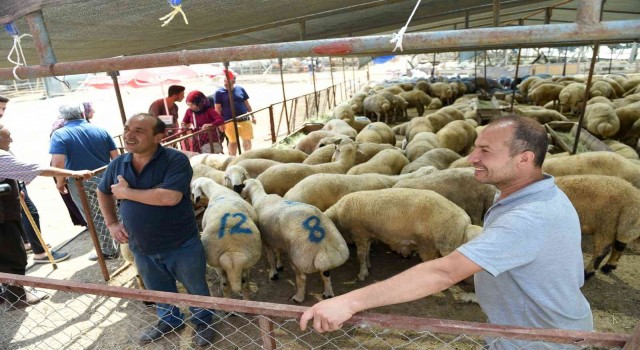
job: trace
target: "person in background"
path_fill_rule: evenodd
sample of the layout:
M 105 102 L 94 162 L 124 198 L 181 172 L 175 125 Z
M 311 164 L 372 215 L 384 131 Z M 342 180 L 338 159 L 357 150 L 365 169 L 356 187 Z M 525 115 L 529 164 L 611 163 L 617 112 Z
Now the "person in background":
M 204 247 L 199 237 L 199 232 L 190 198 L 190 183 L 193 173 L 187 156 L 178 150 L 163 147 L 160 143 L 164 136 L 165 123 L 148 114 L 141 113 L 133 116 L 127 120 L 123 135 L 127 152 L 110 163 L 97 190 L 101 212 L 112 236 L 119 243 L 128 243 L 135 260 L 138 271 L 147 289 L 177 293 L 176 281 L 181 281 L 190 295 L 210 296 L 205 276 L 206 266 Z M 140 345 L 146 344 L 185 327 L 182 311 L 176 306 L 157 302 L 156 311 L 159 320 L 157 324 L 143 331 L 137 339 Z M 192 322 L 196 325 L 195 341 L 199 346 L 210 345 L 214 334 L 212 323 L 213 311 L 191 306 Z M 116 214 L 116 200 L 120 201 L 121 222 Z
M 22 231 L 18 181 L 23 181 L 28 184 L 38 176 L 61 176 L 80 177 L 88 180 L 94 174 L 89 170 L 73 171 L 52 167 L 44 167 L 40 165 L 21 162 L 9 151 L 9 146 L 12 141 L 9 130 L 0 123 L 0 184 L 6 184 L 10 186 L 11 190 L 9 194 L 0 196 L 0 272 L 22 275 L 26 274 L 27 257 L 21 235 Z M 22 308 L 36 304 L 48 296 L 34 290 L 28 292 L 20 285 L 7 285 L 0 294 L 0 303 L 8 302 L 11 308 Z M 9 100 L 0 95 L 0 118 Z
M 232 113 L 230 105 L 229 91 L 232 91 L 239 137 L 242 139 L 242 149 L 245 151 L 251 150 L 252 146 L 253 132 L 253 128 L 252 124 L 256 124 L 256 120 L 253 114 L 244 116 L 243 115 L 253 111 L 249 101 L 249 96 L 243 87 L 235 85 L 235 75 L 228 71 L 229 80 L 225 74 L 224 85 L 214 93 L 215 107 L 216 111 L 221 114 L 225 124 L 219 129 L 224 132 L 229 142 L 228 146 L 229 150 L 229 154 L 235 156 L 238 148 L 234 125 L 232 121 Z
M 593 331 L 593 318 L 590 306 L 580 289 L 584 285 L 583 258 L 581 247 L 581 229 L 577 213 L 567 196 L 555 185 L 553 177 L 541 171 L 548 144 L 547 133 L 543 126 L 531 119 L 520 117 L 507 117 L 494 120 L 481 131 L 475 142 L 475 149 L 467 158 L 475 169 L 475 177 L 479 182 L 495 185 L 499 190 L 495 204 L 485 213 L 483 233 L 447 256 L 422 263 L 389 279 L 316 304 L 301 316 L 302 331 L 311 320 L 315 329 L 320 332 L 336 330 L 355 313 L 371 308 L 410 301 L 441 291 L 466 278 L 473 275 L 478 302 L 492 324 L 539 328 L 548 328 Z M 487 338 L 488 349 L 578 349 L 568 344 L 537 343 L 519 340 Z
M 176 102 L 180 102 L 184 99 L 185 95 L 185 87 L 178 85 L 171 85 L 168 89 L 168 97 L 156 100 L 150 105 L 148 113 L 157 118 L 161 115 L 172 115 L 172 123 L 169 127 L 173 129 L 172 132 L 179 128 L 178 117 L 179 119 L 178 108 Z M 169 109 L 167 112 L 167 108 Z
M 196 90 L 189 93 L 186 99 L 186 102 L 189 109 L 186 111 L 182 123 L 182 127 L 192 129 L 195 131 L 212 129 L 213 139 L 210 140 L 208 133 L 203 133 L 195 140 L 194 145 L 191 150 L 195 152 L 206 153 L 222 153 L 221 140 L 217 128 L 223 124 L 222 118 L 206 96 L 201 92 Z M 214 149 L 210 149 L 210 141 L 213 143 Z
M 83 114 L 83 107 L 79 104 L 62 105 L 59 110 L 65 121 L 64 127 L 52 132 L 49 152 L 52 156 L 51 163 L 54 167 L 64 168 L 69 170 L 90 169 L 98 169 L 109 164 L 110 160 L 119 155 L 114 142 L 112 138 L 106 130 L 87 122 Z M 107 259 L 117 258 L 118 254 L 118 247 L 111 237 L 100 215 L 93 215 L 93 220 L 100 244 L 103 256 Z M 75 179 L 71 178 L 57 177 L 57 187 L 61 193 L 69 192 L 77 208 L 83 208 L 81 196 Z M 95 191 L 91 189 L 91 183 L 84 182 L 85 192 L 91 209 L 98 207 Z M 94 262 L 98 258 L 96 253 L 92 253 L 88 258 Z M 99 182 L 102 175 L 98 173 L 94 181 Z M 81 210 L 84 220 L 88 220 L 83 210 Z

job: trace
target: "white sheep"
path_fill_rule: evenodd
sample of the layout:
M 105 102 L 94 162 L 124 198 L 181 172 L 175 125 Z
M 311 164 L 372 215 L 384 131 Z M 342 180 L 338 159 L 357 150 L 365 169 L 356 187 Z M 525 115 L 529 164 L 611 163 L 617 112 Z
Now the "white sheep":
M 614 108 L 611 105 L 603 103 L 595 103 L 586 106 L 585 115 L 584 117 L 587 130 L 594 135 L 604 138 L 608 138 L 617 134 L 620 129 L 620 122 Z
M 432 132 L 420 132 L 413 137 L 411 141 L 407 144 L 405 148 L 405 152 L 407 159 L 412 162 L 421 156 L 425 153 L 431 150 L 436 148 L 440 148 L 440 144 L 437 135 Z
M 379 152 L 367 162 L 354 166 L 348 170 L 347 174 L 352 175 L 356 175 L 370 173 L 374 173 L 386 175 L 398 175 L 404 166 L 405 167 L 410 162 L 401 151 L 396 149 L 387 149 Z
M 260 181 L 267 193 L 272 194 L 277 194 L 282 196 L 297 183 L 306 177 L 318 173 L 345 173 L 354 165 L 356 156 L 356 143 L 351 141 L 340 144 L 334 153 L 335 161 L 330 163 L 312 165 L 292 163 L 281 164 L 271 167 L 256 178 Z
M 395 135 L 391 129 L 387 124 L 380 122 L 376 122 L 368 125 L 360 131 L 356 137 L 356 141 L 361 142 L 384 143 L 395 145 L 396 141 Z
M 274 255 L 275 250 L 288 253 L 292 268 L 296 276 L 296 292 L 292 300 L 299 303 L 304 302 L 307 274 L 319 272 L 322 278 L 324 285 L 323 297 L 329 298 L 334 296 L 330 276 L 330 270 L 342 265 L 348 259 L 349 251 L 344 239 L 333 223 L 317 208 L 303 203 L 288 201 L 277 195 L 267 195 L 259 181 L 252 179 L 246 181 L 242 197 L 250 201 L 258 214 L 258 223 L 265 247 L 270 265 L 270 278 L 277 276 Z
M 332 161 L 332 157 L 336 149 L 336 145 L 332 143 L 333 144 L 328 144 L 319 147 L 315 150 L 302 162 L 303 164 L 314 165 L 319 164 L 328 163 Z M 321 141 L 322 144 L 326 141 Z
M 571 176 L 556 177 L 555 182 L 571 201 L 579 216 L 583 236 L 592 234 L 594 247 L 592 259 L 587 263 L 585 271 L 585 279 L 593 276 L 604 258 L 612 251 L 608 260 L 602 268 L 603 273 L 608 273 L 615 269 L 622 253 L 627 245 L 640 237 L 640 191 L 625 181 L 616 177 L 596 175 L 577 175 Z
M 446 169 L 455 161 L 461 158 L 459 154 L 447 148 L 435 148 L 426 152 L 408 164 L 402 169 L 401 174 L 411 173 L 425 166 L 432 166 L 439 170 Z
M 557 176 L 587 174 L 616 176 L 628 181 L 637 188 L 640 188 L 640 168 L 621 155 L 611 152 L 588 152 L 566 157 L 546 159 L 542 166 L 543 171 L 552 175 Z
M 192 180 L 202 177 L 205 177 L 211 179 L 219 184 L 224 184 L 224 176 L 225 172 L 211 167 L 205 164 L 198 163 L 192 166 L 193 171 Z
M 192 167 L 198 164 L 203 164 L 218 170 L 224 171 L 229 164 L 235 160 L 236 156 L 230 156 L 222 154 L 199 154 L 190 158 L 189 161 Z
M 362 281 L 368 276 L 370 267 L 369 250 L 372 240 L 381 241 L 405 257 L 417 250 L 423 261 L 431 260 L 451 253 L 458 247 L 480 233 L 482 228 L 471 224 L 469 216 L 459 207 L 444 197 L 432 191 L 401 188 L 393 188 L 374 191 L 357 192 L 346 195 L 326 211 L 327 216 L 333 221 L 340 232 L 355 242 L 360 267 L 358 277 Z M 407 215 L 407 208 L 411 208 L 411 212 L 417 215 Z
M 248 159 L 268 159 L 276 161 L 283 163 L 300 163 L 306 159 L 307 154 L 298 150 L 290 149 L 284 149 L 269 148 L 265 149 L 255 149 L 243 152 L 242 154 L 229 163 L 229 165 L 233 165 L 243 160 Z
M 331 131 L 344 135 L 353 139 L 355 139 L 357 132 L 354 128 L 350 126 L 347 122 L 341 119 L 331 119 L 324 125 L 322 130 Z M 350 123 L 353 124 L 353 121 Z
M 204 195 L 209 199 L 209 205 L 204 214 L 202 222 L 203 230 L 201 239 L 205 250 L 207 264 L 213 268 L 219 276 L 224 298 L 229 298 L 232 291 L 236 293 L 242 293 L 244 300 L 250 300 L 249 277 L 249 271 L 260 259 L 262 247 L 261 235 L 256 224 L 258 216 L 254 208 L 241 198 L 239 194 L 206 178 L 199 178 L 192 182 L 191 191 L 195 201 Z
M 323 211 L 335 204 L 339 199 L 348 194 L 354 192 L 389 188 L 401 181 L 416 178 L 423 177 L 438 170 L 433 167 L 424 167 L 414 172 L 409 174 L 391 176 L 371 173 L 358 175 L 332 174 L 318 174 L 312 175 L 302 180 L 286 193 L 285 199 L 293 201 L 306 203 L 314 206 Z
M 456 120 L 449 123 L 436 133 L 441 147 L 450 149 L 457 153 L 464 154 L 470 150 L 474 143 L 477 136 L 476 131 L 472 125 L 463 120 Z

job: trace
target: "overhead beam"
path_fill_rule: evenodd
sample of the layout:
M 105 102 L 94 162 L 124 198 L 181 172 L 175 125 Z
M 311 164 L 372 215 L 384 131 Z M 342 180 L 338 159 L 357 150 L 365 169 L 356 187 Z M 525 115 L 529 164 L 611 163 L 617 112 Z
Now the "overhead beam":
M 603 9 L 602 12 L 606 13 L 621 14 L 640 15 L 640 12 L 634 11 L 629 11 L 611 10 Z M 559 10 L 568 11 L 574 11 L 578 10 L 576 8 L 566 7 L 556 7 L 555 9 Z
M 43 14 L 41 10 L 37 10 L 26 15 L 26 19 L 37 50 L 41 65 L 53 64 L 57 62 L 56 56 L 53 49 L 45 22 Z
M 493 26 L 495 27 L 499 27 L 500 25 L 500 0 L 493 0 Z
M 54 76 L 179 65 L 199 64 L 217 62 L 296 57 L 349 56 L 382 55 L 391 53 L 393 46 L 390 42 L 392 35 L 372 36 L 304 41 L 183 51 L 60 63 L 47 66 L 39 66 L 17 67 L 16 74 L 23 79 L 50 76 Z M 624 42 L 637 40 L 640 32 L 640 20 L 598 22 L 590 25 L 570 24 L 551 24 L 543 26 L 523 26 L 439 31 L 435 32 L 408 33 L 403 36 L 404 54 L 450 51 L 463 51 L 501 48 L 586 45 L 595 41 L 612 42 Z M 13 68 L 0 69 L 0 79 L 13 79 Z

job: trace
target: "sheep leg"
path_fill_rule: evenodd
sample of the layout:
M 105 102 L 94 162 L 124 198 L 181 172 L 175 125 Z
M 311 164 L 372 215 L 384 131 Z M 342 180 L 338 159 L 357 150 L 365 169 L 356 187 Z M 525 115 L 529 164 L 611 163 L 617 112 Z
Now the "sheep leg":
M 223 269 L 215 268 L 215 270 L 218 276 L 220 281 L 220 285 L 223 291 L 223 297 L 226 298 L 231 298 L 231 287 L 226 275 L 226 274 Z
M 357 250 L 357 255 L 360 266 L 360 270 L 358 274 L 358 279 L 363 282 L 369 274 L 368 267 L 368 259 L 370 243 L 369 239 L 363 238 L 358 238 L 355 242 Z
M 282 262 L 282 260 L 281 255 L 282 255 L 281 251 L 277 250 L 275 251 L 276 263 L 276 270 L 279 271 L 284 271 L 284 265 Z
M 432 242 L 428 242 L 430 243 L 425 243 L 420 245 L 419 248 L 419 255 L 422 261 L 428 261 L 433 260 L 441 256 L 440 255 L 440 254 L 436 247 L 434 246 Z
M 274 249 L 270 247 L 266 246 L 265 245 L 266 254 L 270 269 L 269 270 L 269 278 L 272 280 L 276 280 L 280 277 L 278 277 L 278 273 L 276 267 L 276 259 L 274 255 Z
M 306 280 L 306 274 L 301 271 L 298 269 L 292 264 L 292 268 L 295 274 L 296 278 L 296 294 L 290 299 L 293 301 L 297 303 L 301 303 L 303 302 L 305 298 Z
M 419 103 L 416 107 L 416 109 L 418 116 L 422 116 L 424 113 L 425 107 L 420 104 Z
M 324 287 L 323 298 L 326 299 L 334 297 L 335 295 L 333 291 L 332 286 L 330 274 L 330 271 L 323 271 L 320 273 L 323 283 Z
M 380 122 L 380 112 L 375 112 L 376 116 L 377 116 L 377 120 L 375 121 Z
M 602 267 L 601 271 L 606 274 L 607 274 L 616 269 L 619 260 L 627 244 L 616 240 L 613 246 L 613 250 L 606 264 Z
M 250 292 L 249 277 L 250 270 L 245 268 L 242 272 L 242 281 L 241 279 L 242 285 L 242 290 L 243 300 L 250 300 L 251 290 Z
M 610 251 L 611 245 L 606 245 L 598 240 L 602 238 L 594 237 L 595 242 L 594 247 L 593 256 L 585 269 L 585 280 L 586 280 L 594 275 L 600 264 Z

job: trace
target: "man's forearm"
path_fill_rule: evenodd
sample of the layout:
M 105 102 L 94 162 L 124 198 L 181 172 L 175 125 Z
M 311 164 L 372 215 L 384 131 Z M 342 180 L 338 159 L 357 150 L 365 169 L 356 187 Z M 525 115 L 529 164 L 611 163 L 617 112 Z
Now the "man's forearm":
M 178 204 L 182 198 L 182 193 L 173 190 L 161 189 L 160 188 L 144 190 L 128 188 L 123 199 L 125 199 L 134 201 L 149 205 L 158 206 L 172 206 Z
M 53 167 L 48 167 L 41 171 L 40 175 L 42 176 L 59 177 L 74 177 L 79 176 L 76 171 Z
M 101 190 L 96 190 L 97 197 L 100 210 L 104 218 L 105 224 L 108 226 L 114 223 L 118 222 L 116 211 L 116 203 L 115 199 L 112 195 L 106 194 L 100 191 Z

